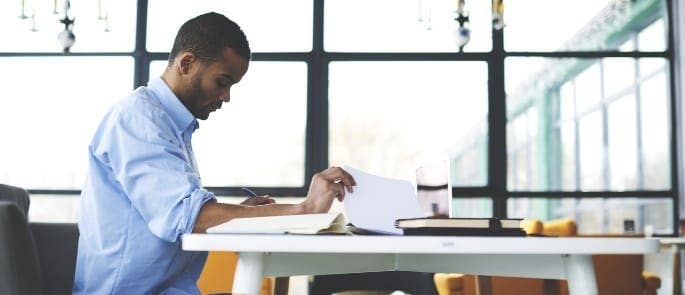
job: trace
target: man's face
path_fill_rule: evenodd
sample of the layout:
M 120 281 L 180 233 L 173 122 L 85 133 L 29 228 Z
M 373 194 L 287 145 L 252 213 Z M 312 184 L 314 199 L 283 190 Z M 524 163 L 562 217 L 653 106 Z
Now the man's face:
M 237 54 L 233 49 L 226 47 L 223 51 L 221 57 L 211 61 L 203 61 L 195 60 L 195 65 L 189 74 L 185 89 L 184 99 L 183 103 L 197 119 L 206 120 L 211 112 L 221 108 L 223 102 L 230 102 L 230 91 L 232 86 L 240 81 L 247 71 L 249 63 L 246 59 Z

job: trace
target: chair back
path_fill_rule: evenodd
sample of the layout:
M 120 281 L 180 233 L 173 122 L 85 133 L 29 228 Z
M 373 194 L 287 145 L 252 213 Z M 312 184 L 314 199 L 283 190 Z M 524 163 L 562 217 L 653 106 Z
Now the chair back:
M 18 207 L 16 203 L 7 201 L 0 201 L 0 286 L 2 286 L 3 293 L 10 294 L 27 295 L 42 294 L 42 282 L 40 266 L 35 245 L 28 224 L 26 214 Z

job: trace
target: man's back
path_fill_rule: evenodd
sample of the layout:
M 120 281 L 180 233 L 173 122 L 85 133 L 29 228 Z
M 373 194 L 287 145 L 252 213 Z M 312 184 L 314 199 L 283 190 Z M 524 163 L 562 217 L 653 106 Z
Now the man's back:
M 171 91 L 162 79 L 156 78 L 146 87 L 142 87 L 113 107 L 100 124 L 89 148 L 89 167 L 88 177 L 82 191 L 79 227 L 81 233 L 74 286 L 74 293 L 95 293 L 99 294 L 124 293 L 197 293 L 196 281 L 207 253 L 182 252 L 180 245 L 180 235 L 191 231 L 201 206 L 208 201 L 216 199 L 212 194 L 202 189 L 190 143 L 193 131 L 197 128 L 197 122 Z

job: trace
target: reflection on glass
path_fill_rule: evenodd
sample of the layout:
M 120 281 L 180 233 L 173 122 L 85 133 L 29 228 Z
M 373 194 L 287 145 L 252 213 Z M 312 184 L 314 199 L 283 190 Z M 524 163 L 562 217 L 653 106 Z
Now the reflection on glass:
M 129 94 L 133 87 L 133 59 L 129 57 L 19 57 L 15 58 L 0 58 L 4 69 L 0 74 L 0 81 L 13 81 L 2 85 L 6 97 L 0 100 L 0 131 L 6 139 L 11 139 L 0 154 L 0 182 L 31 189 L 80 189 L 86 175 L 89 143 L 100 121 L 113 103 Z
M 212 11 L 220 13 L 237 23 L 244 31 L 253 52 L 303 52 L 311 50 L 313 13 L 312 0 L 292 0 L 288 1 L 268 0 L 255 1 L 243 0 L 224 1 L 220 0 L 207 0 L 190 2 L 183 0 L 149 0 L 148 17 L 147 50 L 153 52 L 167 52 L 171 50 L 176 33 L 182 24 L 188 20 L 201 14 Z
M 251 62 L 249 70 L 240 82 L 231 88 L 231 101 L 220 110 L 214 113 L 208 120 L 200 122 L 200 127 L 194 135 L 193 144 L 204 186 L 304 186 L 304 153 L 306 114 L 306 64 L 301 62 Z M 167 61 L 154 61 L 150 66 L 151 77 L 159 76 L 167 65 Z
M 353 52 L 452 52 L 460 51 L 456 41 L 458 24 L 455 20 L 457 5 L 455 0 L 376 0 L 372 1 L 356 0 L 326 0 L 324 7 L 324 47 L 326 51 Z M 469 13 L 471 35 L 470 40 L 464 48 L 466 52 L 482 52 L 491 50 L 491 1 L 466 1 L 466 9 Z
M 617 199 L 599 198 L 584 198 L 580 199 L 568 198 L 557 199 L 537 198 L 512 198 L 507 200 L 508 217 L 517 218 L 533 218 L 545 221 L 567 218 L 574 220 L 578 227 L 578 234 L 626 234 L 643 233 L 646 228 L 652 228 L 656 234 L 670 234 L 673 230 L 673 204 L 671 199 L 650 199 L 628 198 Z
M 118 0 L 116 1 L 71 1 L 69 12 L 70 17 L 77 16 L 73 31 L 77 40 L 71 48 L 71 52 L 129 52 L 134 50 L 137 0 Z M 0 11 L 0 31 L 3 40 L 0 44 L 0 52 L 62 52 L 63 49 L 57 39 L 58 34 L 64 30 L 64 25 L 58 22 L 63 16 L 63 0 L 55 1 L 41 1 L 11 0 L 13 1 L 3 1 Z M 24 7 L 24 13 L 30 18 L 24 19 L 19 19 L 22 3 Z M 59 13 L 54 13 L 55 7 Z M 32 30 L 35 24 L 35 31 Z
M 481 127 L 487 116 L 487 68 L 485 62 L 331 62 L 330 67 L 329 90 L 330 126 L 330 165 L 348 164 L 378 175 L 414 180 L 415 175 L 414 168 L 417 161 L 437 155 L 450 154 L 453 161 L 459 161 L 471 151 L 483 149 L 487 137 L 486 128 Z M 467 169 L 487 169 L 486 157 L 472 159 L 477 164 Z M 484 185 L 486 179 L 480 177 L 465 185 Z
M 505 49 L 509 51 L 571 51 L 594 50 L 615 50 L 625 44 L 626 40 L 630 39 L 631 32 L 641 31 L 646 25 L 643 20 L 664 17 L 665 9 L 663 0 L 620 1 L 602 0 L 565 1 L 561 0 L 518 0 L 506 5 L 506 25 L 504 29 Z M 655 48 L 644 49 L 640 46 L 640 50 L 663 50 L 665 42 L 664 28 L 662 24 L 659 31 L 652 33 L 648 31 L 649 37 L 645 37 Z M 536 11 L 543 11 L 548 13 L 538 13 L 531 17 L 531 13 Z

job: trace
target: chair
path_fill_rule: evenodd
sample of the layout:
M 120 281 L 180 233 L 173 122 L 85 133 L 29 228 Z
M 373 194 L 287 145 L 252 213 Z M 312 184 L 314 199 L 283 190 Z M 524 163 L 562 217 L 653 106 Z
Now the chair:
M 233 252 L 209 252 L 207 259 L 197 283 L 197 285 L 202 294 L 225 294 L 230 292 L 232 288 L 237 262 L 237 255 Z M 261 295 L 268 295 L 272 294 L 272 287 L 274 283 L 272 278 L 265 278 L 262 282 Z
M 0 184 L 0 242 L 0 286 L 10 294 L 71 294 L 74 277 L 78 238 L 78 229 L 76 224 L 28 223 L 27 217 L 30 201 L 28 193 L 20 188 Z

